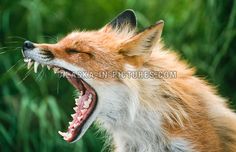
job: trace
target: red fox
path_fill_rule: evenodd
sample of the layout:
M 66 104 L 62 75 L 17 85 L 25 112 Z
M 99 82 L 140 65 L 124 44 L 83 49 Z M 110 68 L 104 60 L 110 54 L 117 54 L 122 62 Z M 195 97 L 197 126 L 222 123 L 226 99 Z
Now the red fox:
M 55 44 L 39 44 L 28 41 L 24 42 L 22 51 L 25 63 L 26 61 L 29 69 L 33 64 L 36 74 L 39 64 L 44 65 L 67 78 L 79 93 L 75 100 L 74 114 L 72 114 L 72 119 L 66 132 L 58 132 L 67 142 L 74 142 L 80 139 L 93 122 L 95 122 L 108 132 L 112 140 L 112 149 L 117 152 L 236 152 L 236 114 L 226 106 L 226 100 L 218 95 L 215 89 L 204 80 L 195 76 L 194 69 L 189 67 L 184 61 L 180 60 L 177 54 L 166 48 L 161 40 L 161 34 L 164 26 L 164 22 L 160 21 L 140 32 L 136 32 L 136 18 L 133 10 L 125 10 L 99 30 L 89 31 L 76 31 L 72 32 Z M 172 78 L 166 78 L 161 71 L 167 72 L 176 71 L 176 77 Z M 139 73 L 138 77 L 134 77 L 129 74 Z M 101 72 L 106 73 L 106 76 L 101 76 Z

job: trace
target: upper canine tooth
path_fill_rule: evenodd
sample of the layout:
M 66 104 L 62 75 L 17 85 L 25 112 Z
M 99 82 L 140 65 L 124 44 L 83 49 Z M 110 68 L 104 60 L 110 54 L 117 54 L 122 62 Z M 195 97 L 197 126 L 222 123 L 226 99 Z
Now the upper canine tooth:
M 29 61 L 27 65 L 27 69 L 31 69 L 30 68 L 34 62 L 33 61 Z
M 54 73 L 57 73 L 58 72 L 60 68 L 53 68 Z
M 36 62 L 34 64 L 34 72 L 37 73 L 37 69 L 39 64 L 40 63 Z

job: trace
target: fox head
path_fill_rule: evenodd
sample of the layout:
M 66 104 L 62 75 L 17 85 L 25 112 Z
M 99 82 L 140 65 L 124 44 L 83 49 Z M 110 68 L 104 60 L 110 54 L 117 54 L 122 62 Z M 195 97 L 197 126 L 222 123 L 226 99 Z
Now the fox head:
M 34 70 L 36 73 L 39 64 L 45 65 L 53 69 L 55 73 L 60 73 L 78 90 L 79 95 L 75 100 L 75 114 L 72 115 L 73 119 L 69 124 L 68 130 L 65 132 L 59 132 L 67 142 L 72 142 L 80 139 L 92 123 L 96 120 L 100 120 L 108 128 L 118 122 L 118 120 L 129 116 L 128 108 L 132 103 L 129 89 L 120 77 L 113 75 L 115 71 L 123 72 L 127 71 L 127 67 L 131 66 L 135 69 L 140 69 L 147 63 L 152 52 L 160 39 L 164 23 L 160 21 L 140 32 L 136 32 L 136 18 L 134 12 L 131 10 L 126 10 L 113 19 L 113 20 L 100 29 L 92 31 L 75 31 L 69 34 L 55 44 L 39 44 L 28 41 L 25 41 L 22 50 L 25 62 L 28 62 L 28 67 L 29 69 L 34 62 Z M 100 72 L 104 72 L 109 75 L 103 78 Z M 86 72 L 92 77 L 84 77 Z

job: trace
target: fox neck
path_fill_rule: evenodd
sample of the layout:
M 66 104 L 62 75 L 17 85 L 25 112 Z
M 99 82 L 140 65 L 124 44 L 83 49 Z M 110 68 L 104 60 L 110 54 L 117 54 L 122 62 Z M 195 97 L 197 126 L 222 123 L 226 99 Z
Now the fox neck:
M 162 127 L 162 119 L 161 114 L 153 109 L 143 106 L 140 98 L 140 94 L 131 88 L 121 84 L 111 84 L 106 86 L 95 88 L 99 96 L 99 102 L 98 107 L 101 111 L 97 120 L 98 123 L 112 136 L 114 143 L 115 148 L 117 152 L 121 152 L 125 151 L 129 152 L 134 151 L 138 152 L 141 151 L 162 151 L 164 152 L 169 150 L 174 149 L 175 143 L 173 144 L 174 141 L 169 140 L 165 133 L 164 129 Z

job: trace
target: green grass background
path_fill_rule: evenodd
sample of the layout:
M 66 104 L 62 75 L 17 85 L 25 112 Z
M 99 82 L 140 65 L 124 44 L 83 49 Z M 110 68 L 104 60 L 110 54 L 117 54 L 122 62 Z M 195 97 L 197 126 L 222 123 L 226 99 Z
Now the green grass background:
M 163 38 L 167 46 L 177 51 L 181 54 L 182 58 L 187 60 L 190 64 L 197 67 L 197 75 L 204 77 L 211 83 L 217 86 L 221 95 L 228 98 L 230 104 L 234 109 L 236 105 L 236 7 L 236 0 L 230 0 L 139 0 L 59 0 L 55 1 L 41 0 L 0 0 L 0 151 L 4 152 L 21 151 L 29 152 L 36 151 L 40 152 L 59 151 L 68 151 L 97 152 L 101 151 L 104 143 L 105 135 L 97 132 L 97 128 L 93 126 L 80 141 L 73 144 L 66 143 L 57 133 L 58 130 L 65 130 L 74 104 L 74 88 L 65 80 L 53 74 L 45 69 L 41 70 L 38 74 L 34 74 L 32 70 L 29 73 L 22 59 L 20 50 L 24 40 L 28 39 L 34 42 L 44 42 L 53 43 L 71 31 L 77 29 L 98 29 L 111 20 L 112 18 L 125 9 L 130 8 L 134 9 L 137 15 L 139 29 L 146 27 L 161 19 L 165 20 L 165 25 L 163 34 Z

